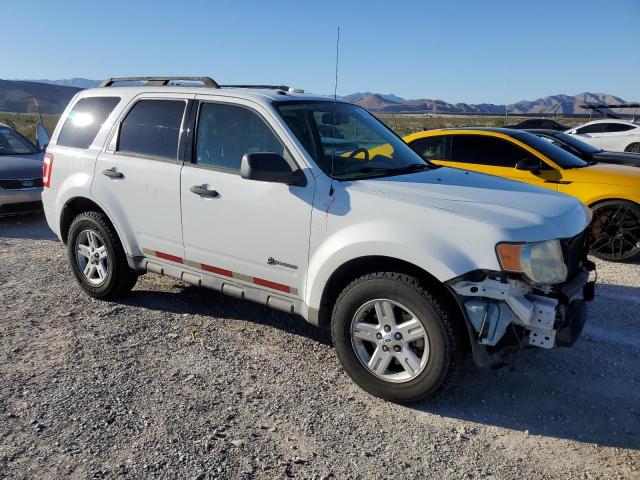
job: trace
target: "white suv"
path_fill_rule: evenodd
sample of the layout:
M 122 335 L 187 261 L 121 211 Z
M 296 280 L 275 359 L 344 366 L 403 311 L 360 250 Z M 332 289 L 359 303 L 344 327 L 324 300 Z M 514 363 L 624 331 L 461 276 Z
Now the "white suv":
M 462 353 L 471 351 L 476 364 L 491 368 L 503 364 L 519 345 L 549 348 L 573 343 L 585 322 L 585 302 L 593 298 L 592 263 L 587 261 L 589 210 L 571 197 L 496 177 L 426 163 L 380 121 L 356 105 L 312 95 L 284 86 L 220 86 L 208 77 L 190 79 L 189 85 L 171 86 L 172 78 L 107 79 L 100 88 L 81 91 L 64 111 L 45 156 L 43 200 L 48 224 L 67 246 L 72 269 L 81 287 L 92 297 L 111 300 L 130 291 L 141 273 L 153 272 L 300 315 L 311 324 L 330 328 L 336 351 L 348 374 L 367 392 L 395 401 L 413 401 L 432 397 L 449 385 L 460 367 Z M 116 87 L 114 83 L 139 80 L 147 83 Z

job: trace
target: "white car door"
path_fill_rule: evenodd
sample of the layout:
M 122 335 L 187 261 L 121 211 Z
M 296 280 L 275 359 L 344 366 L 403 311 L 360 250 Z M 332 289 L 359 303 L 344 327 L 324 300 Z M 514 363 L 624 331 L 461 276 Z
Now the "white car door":
M 194 94 L 143 94 L 133 99 L 121 116 L 106 149 L 98 156 L 95 175 L 91 190 L 98 202 L 106 208 L 111 218 L 118 219 L 120 228 L 125 229 L 130 238 L 135 238 L 136 245 L 130 245 L 133 256 L 151 255 L 170 260 L 183 257 L 183 250 L 181 222 L 179 180 L 182 163 L 179 159 L 179 149 L 183 133 L 183 122 L 188 121 L 186 113 L 189 100 L 194 98 Z
M 191 163 L 186 162 L 182 170 L 180 183 L 185 263 L 189 266 L 221 277 L 232 278 L 234 282 L 294 297 L 302 297 L 308 262 L 309 236 L 314 190 L 313 177 L 306 172 L 307 184 L 301 187 L 283 184 L 242 179 L 239 173 L 241 160 L 245 153 L 270 152 L 279 153 L 293 161 L 290 155 L 291 147 L 281 141 L 284 133 L 265 109 L 248 101 L 231 104 L 216 100 L 215 96 L 199 95 L 192 117 L 195 128 Z

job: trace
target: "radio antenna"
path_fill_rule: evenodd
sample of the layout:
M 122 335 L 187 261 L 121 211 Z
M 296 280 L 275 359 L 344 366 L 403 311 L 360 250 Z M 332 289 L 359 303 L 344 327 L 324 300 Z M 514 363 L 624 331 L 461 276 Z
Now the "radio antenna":
M 44 122 L 40 111 L 39 105 L 34 95 L 32 98 L 35 104 L 40 123 L 42 123 L 44 126 Z
M 332 135 L 335 140 L 336 119 L 337 99 L 338 74 L 339 60 L 339 52 L 340 30 L 339 25 L 337 28 L 336 49 L 335 71 L 334 92 L 333 117 Z M 334 166 L 335 150 L 335 143 L 332 150 L 331 159 L 331 165 L 330 188 L 329 195 L 334 196 L 333 179 Z

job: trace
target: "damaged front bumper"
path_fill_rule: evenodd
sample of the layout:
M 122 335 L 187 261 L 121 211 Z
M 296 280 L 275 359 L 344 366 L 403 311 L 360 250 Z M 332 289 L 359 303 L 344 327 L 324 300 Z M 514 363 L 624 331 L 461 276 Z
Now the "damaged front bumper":
M 448 284 L 457 299 L 465 318 L 472 339 L 471 343 L 475 363 L 481 367 L 495 368 L 510 362 L 515 351 L 524 345 L 550 349 L 556 346 L 571 346 L 579 336 L 586 321 L 586 302 L 592 301 L 594 294 L 594 281 L 589 281 L 589 273 L 595 269 L 593 262 L 585 261 L 574 277 L 562 285 L 552 286 L 537 286 L 520 279 L 495 272 L 478 272 L 452 281 Z

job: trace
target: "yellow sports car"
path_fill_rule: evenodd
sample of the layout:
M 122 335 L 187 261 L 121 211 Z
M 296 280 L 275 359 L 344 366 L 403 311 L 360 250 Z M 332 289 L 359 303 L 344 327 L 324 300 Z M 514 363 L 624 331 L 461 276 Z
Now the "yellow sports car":
M 403 139 L 426 160 L 437 164 L 466 169 L 525 182 L 571 195 L 579 199 L 594 212 L 591 253 L 600 258 L 612 261 L 625 261 L 640 257 L 640 168 L 620 165 L 589 163 L 531 133 L 516 130 L 493 128 L 462 128 L 458 129 L 445 129 L 421 132 L 407 136 Z

